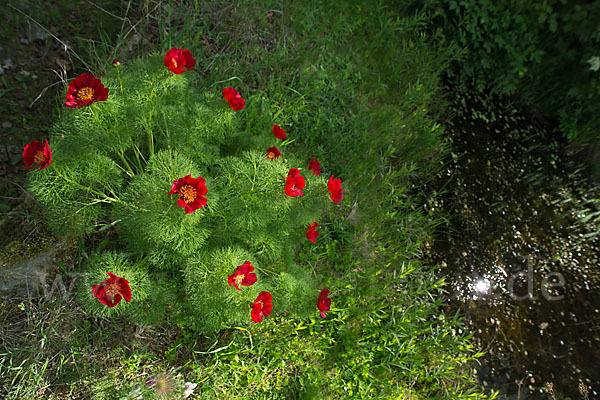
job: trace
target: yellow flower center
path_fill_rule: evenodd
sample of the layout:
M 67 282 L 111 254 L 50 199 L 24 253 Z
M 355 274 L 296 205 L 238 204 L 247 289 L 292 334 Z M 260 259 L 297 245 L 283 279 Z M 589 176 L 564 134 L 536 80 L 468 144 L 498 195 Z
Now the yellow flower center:
M 43 151 L 41 150 L 39 150 L 35 155 L 33 160 L 35 164 L 39 164 L 37 165 L 44 163 L 46 160 L 46 158 Z
M 235 277 L 236 284 L 240 285 L 245 276 L 246 275 L 242 274 Z
M 184 201 L 185 202 L 189 204 L 190 203 L 194 201 L 196 197 L 196 189 L 189 185 L 185 185 L 179 189 L 179 191 Z
M 77 99 L 81 101 L 88 101 L 92 99 L 94 92 L 94 90 L 90 87 L 84 87 L 80 89 L 79 89 L 77 93 Z
M 105 286 L 105 292 L 107 296 L 114 297 L 118 292 L 118 285 L 115 283 L 110 283 Z
M 175 58 L 171 58 L 172 63 L 175 69 L 176 68 L 178 67 L 178 63 L 176 62 Z
M 273 152 L 268 152 L 267 157 L 270 159 L 274 159 L 275 157 L 275 153 Z

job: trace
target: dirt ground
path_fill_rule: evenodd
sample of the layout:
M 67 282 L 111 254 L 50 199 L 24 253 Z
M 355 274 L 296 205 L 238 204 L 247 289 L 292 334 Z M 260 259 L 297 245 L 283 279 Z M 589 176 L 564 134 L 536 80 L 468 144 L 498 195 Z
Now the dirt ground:
M 58 0 L 9 0 L 3 11 L 0 27 L 0 252 L 16 243 L 29 244 L 47 239 L 48 230 L 44 228 L 39 208 L 25 190 L 27 174 L 36 172 L 23 169 L 22 154 L 24 146 L 33 140 L 43 141 L 49 134 L 50 128 L 62 111 L 68 81 L 80 74 L 94 70 L 102 63 L 110 65 L 108 49 L 113 49 L 110 42 L 129 32 L 123 43 L 129 43 L 132 48 L 140 42 L 136 32 L 142 28 L 141 23 L 130 29 L 136 22 L 136 12 L 140 11 L 125 8 L 128 3 L 118 0 L 100 2 L 106 9 L 100 7 L 93 2 L 83 0 L 70 2 Z

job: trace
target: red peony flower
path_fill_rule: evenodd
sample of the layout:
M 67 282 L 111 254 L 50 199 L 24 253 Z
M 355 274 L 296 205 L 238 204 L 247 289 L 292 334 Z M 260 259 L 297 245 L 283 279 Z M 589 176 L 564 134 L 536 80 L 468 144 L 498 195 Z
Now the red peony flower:
M 303 194 L 302 190 L 305 186 L 305 178 L 300 175 L 300 170 L 296 168 L 291 168 L 289 172 L 286 180 L 285 189 L 286 194 L 291 197 L 302 196 Z
M 250 261 L 246 261 L 243 265 L 238 266 L 233 274 L 228 276 L 229 287 L 233 284 L 236 289 L 241 290 L 238 286 L 240 284 L 244 286 L 250 286 L 256 282 L 257 278 L 256 274 L 251 272 L 255 270 Z
M 130 302 L 132 293 L 130 288 L 129 283 L 126 279 L 117 276 L 111 272 L 107 272 L 110 278 L 98 285 L 93 285 L 93 294 L 101 303 L 106 305 L 109 307 L 115 307 L 121 300 L 123 298 L 128 302 Z
M 272 302 L 272 296 L 269 292 L 261 291 L 252 306 L 251 315 L 253 322 L 259 322 L 263 320 L 263 316 L 268 317 L 271 313 L 273 307 Z
M 71 108 L 79 108 L 90 105 L 98 101 L 106 101 L 108 96 L 108 89 L 103 86 L 100 80 L 96 78 L 93 74 L 88 74 L 86 73 L 81 75 L 69 83 L 69 85 L 64 105 Z
M 327 289 L 323 289 L 320 293 L 318 297 L 318 308 L 320 311 L 322 317 L 325 318 L 326 316 L 325 312 L 330 310 L 331 303 L 331 299 L 327 297 L 330 293 L 331 292 Z
M 321 175 L 321 171 L 320 162 L 316 160 L 316 157 L 313 157 L 311 161 L 309 163 L 308 169 L 312 171 L 315 176 L 317 176 Z
M 307 233 L 307 239 L 312 242 L 315 243 L 315 241 L 318 237 L 320 233 L 315 231 L 316 228 L 320 226 L 317 222 L 313 222 L 309 225 Z
M 281 129 L 281 127 L 275 124 L 273 124 L 273 133 L 275 137 L 282 140 L 286 139 L 287 135 L 286 136 L 285 130 Z
M 245 101 L 241 96 L 238 91 L 231 87 L 226 87 L 222 92 L 224 97 L 227 101 L 232 109 L 237 111 L 242 110 L 245 106 Z
M 278 158 L 281 156 L 281 153 L 278 148 L 274 146 L 267 149 L 266 157 L 271 160 Z
M 26 145 L 23 152 L 23 156 L 24 164 L 28 165 L 37 164 L 32 167 L 23 167 L 26 169 L 34 169 L 39 167 L 39 170 L 43 169 L 49 166 L 51 162 L 52 152 L 49 147 L 47 139 L 45 139 L 45 145 L 39 141 L 33 141 Z
M 178 200 L 178 207 L 185 207 L 185 213 L 193 213 L 198 209 L 206 206 L 208 200 L 203 196 L 207 194 L 207 189 L 205 185 L 206 181 L 201 177 L 195 178 L 191 178 L 191 174 L 182 178 L 175 180 L 171 188 L 170 194 L 178 193 L 180 197 Z
M 342 196 L 343 191 L 341 187 L 341 182 L 340 178 L 334 179 L 334 175 L 329 179 L 328 184 L 328 189 L 331 194 L 330 193 L 330 197 L 335 203 L 339 203 L 343 198 L 343 194 Z
M 167 51 L 164 61 L 164 65 L 168 67 L 169 70 L 176 74 L 180 74 L 187 71 L 194 70 L 194 66 L 196 62 L 195 58 L 193 58 L 191 52 L 187 48 L 182 50 L 181 47 L 177 48 L 173 47 L 173 48 Z

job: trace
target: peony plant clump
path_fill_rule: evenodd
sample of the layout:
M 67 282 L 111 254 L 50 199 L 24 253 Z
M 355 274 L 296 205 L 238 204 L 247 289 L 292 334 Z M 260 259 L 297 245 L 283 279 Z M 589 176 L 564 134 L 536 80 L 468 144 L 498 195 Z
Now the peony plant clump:
M 122 314 L 139 323 L 155 323 L 165 320 L 206 331 L 218 329 L 233 323 L 258 322 L 280 312 L 300 317 L 328 311 L 331 301 L 315 283 L 319 279 L 295 263 L 294 254 L 302 242 L 316 242 L 319 233 L 314 230 L 325 208 L 343 199 L 340 179 L 322 177 L 320 163 L 315 160 L 297 160 L 285 152 L 287 133 L 264 110 L 270 108 L 251 98 L 248 103 L 236 88 L 205 85 L 193 71 L 196 61 L 188 49 L 173 48 L 163 55 L 158 54 L 123 64 L 115 60 L 113 68 L 101 79 L 91 74 L 82 74 L 69 83 L 63 114 L 55 124 L 45 144 L 35 141 L 24 148 L 23 159 L 28 168 L 40 168 L 29 175 L 28 188 L 45 209 L 49 224 L 59 235 L 80 235 L 109 229 L 111 241 L 106 250 L 97 252 L 85 263 L 79 283 L 79 298 L 92 313 L 108 316 Z

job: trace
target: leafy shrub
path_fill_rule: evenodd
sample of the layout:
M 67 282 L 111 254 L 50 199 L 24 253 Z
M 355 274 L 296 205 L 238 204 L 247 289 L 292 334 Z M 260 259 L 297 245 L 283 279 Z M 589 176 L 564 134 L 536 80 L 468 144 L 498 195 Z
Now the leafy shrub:
M 115 226 L 118 239 L 114 251 L 96 255 L 87 263 L 80 298 L 92 312 L 105 315 L 125 314 L 138 322 L 155 322 L 168 312 L 174 322 L 204 330 L 218 329 L 225 323 L 250 319 L 250 305 L 262 290 L 273 294 L 276 313 L 287 309 L 300 316 L 315 310 L 317 291 L 309 274 L 293 262 L 294 252 L 312 221 L 318 220 L 321 211 L 330 203 L 325 179 L 303 170 L 301 174 L 307 180 L 303 196 L 290 197 L 283 191 L 290 166 L 299 167 L 309 163 L 296 161 L 288 154 L 275 159 L 266 158 L 266 149 L 279 141 L 272 135 L 272 119 L 254 111 L 232 111 L 216 88 L 198 89 L 192 73 L 174 74 L 165 68 L 160 56 L 156 55 L 113 69 L 103 81 L 110 93 L 108 99 L 83 108 L 66 111 L 52 129 L 50 141 L 53 152 L 52 165 L 29 176 L 29 189 L 46 209 L 52 228 L 60 235 L 78 235 Z M 107 309 L 92 296 L 92 286 L 106 279 L 105 271 L 127 279 L 133 291 L 133 300 Z M 174 182 L 189 175 L 206 179 L 206 206 L 189 213 L 177 204 L 178 193 L 168 194 Z M 240 291 L 228 286 L 228 276 L 247 260 L 255 266 L 259 282 Z M 251 101 L 247 108 L 266 109 L 265 100 Z
M 600 40 L 600 31 L 597 22 L 600 18 L 600 4 L 593 2 L 580 3 L 563 0 L 554 0 L 530 3 L 513 0 L 492 1 L 456 0 L 445 2 L 437 0 L 430 0 L 425 3 L 425 9 L 433 16 L 431 26 L 441 30 L 440 36 L 442 44 L 457 43 L 468 51 L 455 65 L 450 74 L 460 81 L 474 83 L 479 90 L 490 88 L 497 93 L 510 94 L 517 93 L 527 102 L 537 105 L 546 113 L 559 119 L 563 133 L 571 139 L 578 138 L 585 140 L 596 137 L 600 134 L 600 119 L 596 110 L 600 100 L 600 72 L 593 69 L 590 60 L 599 55 L 597 51 Z

